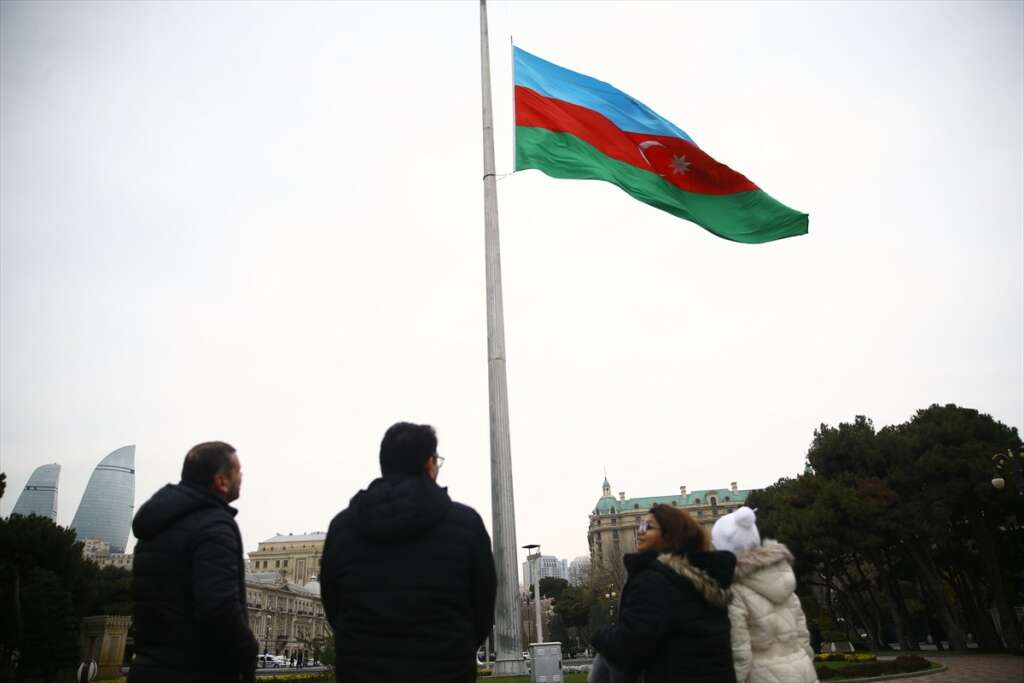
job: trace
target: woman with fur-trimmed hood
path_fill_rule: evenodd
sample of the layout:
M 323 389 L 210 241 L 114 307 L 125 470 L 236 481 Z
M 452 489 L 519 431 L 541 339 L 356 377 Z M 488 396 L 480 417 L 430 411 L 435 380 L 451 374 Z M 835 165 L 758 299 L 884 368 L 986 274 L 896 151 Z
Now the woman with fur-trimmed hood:
M 638 534 L 638 551 L 623 558 L 629 576 L 622 592 L 619 615 L 616 624 L 600 628 L 591 639 L 598 653 L 627 680 L 634 680 L 642 674 L 644 683 L 731 683 L 735 682 L 730 641 L 730 625 L 727 611 L 730 595 L 728 589 L 734 573 L 735 559 L 732 553 L 712 551 L 707 532 L 686 511 L 666 505 L 655 505 L 640 526 Z
M 795 590 L 796 580 L 792 567 L 793 557 L 785 545 L 767 538 L 762 546 L 754 511 L 747 507 L 743 507 L 719 519 L 713 527 L 712 537 L 715 548 L 735 553 L 737 560 L 733 589 L 733 600 L 729 608 L 733 657 L 738 683 L 813 683 L 818 680 L 813 663 L 814 653 L 810 645 L 806 619 Z

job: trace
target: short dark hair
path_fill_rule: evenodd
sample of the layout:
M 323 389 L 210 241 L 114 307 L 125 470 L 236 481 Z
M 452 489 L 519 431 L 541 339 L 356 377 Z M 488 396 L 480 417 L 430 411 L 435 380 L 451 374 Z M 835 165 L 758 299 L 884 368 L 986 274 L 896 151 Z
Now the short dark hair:
M 213 441 L 199 444 L 190 449 L 186 456 L 183 464 L 181 477 L 183 481 L 203 486 L 212 486 L 214 476 L 219 473 L 226 473 L 231 467 L 231 455 L 237 452 L 232 446 L 224 442 Z
M 424 463 L 437 453 L 438 440 L 434 428 L 429 425 L 420 425 L 407 422 L 400 422 L 391 426 L 385 433 L 380 446 L 380 465 L 382 475 L 414 475 L 422 473 Z
M 711 550 L 710 538 L 707 532 L 693 516 L 684 510 L 670 505 L 658 504 L 651 507 L 650 514 L 654 516 L 661 528 L 661 538 L 665 551 L 683 554 Z

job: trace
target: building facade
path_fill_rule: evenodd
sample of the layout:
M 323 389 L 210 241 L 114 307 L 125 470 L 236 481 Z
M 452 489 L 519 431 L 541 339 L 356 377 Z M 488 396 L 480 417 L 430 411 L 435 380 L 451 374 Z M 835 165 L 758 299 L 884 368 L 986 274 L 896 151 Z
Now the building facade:
M 568 566 L 567 561 L 550 555 L 542 555 L 539 564 L 539 570 L 540 578 L 560 578 L 568 581 Z M 528 560 L 522 563 L 523 579 L 522 590 L 528 591 L 530 586 L 534 584 L 537 579 L 535 575 L 537 568 L 536 560 Z
M 129 553 L 112 553 L 110 544 L 101 539 L 89 538 L 82 541 L 83 545 L 82 554 L 83 558 L 92 561 L 101 567 L 113 566 L 131 571 L 133 567 L 133 554 Z
M 82 552 L 83 558 L 90 560 L 99 564 L 101 560 L 105 560 L 110 554 L 110 544 L 100 539 L 90 538 L 86 538 L 81 541 L 83 545 Z
M 54 463 L 40 466 L 33 471 L 25 487 L 20 494 L 11 513 L 27 516 L 34 515 L 48 518 L 55 522 L 57 515 L 58 493 L 58 485 L 61 468 L 59 464 Z
M 258 544 L 258 549 L 249 553 L 249 568 L 253 575 L 271 572 L 283 575 L 287 581 L 300 585 L 304 585 L 319 575 L 324 543 L 326 535 L 323 531 L 305 534 L 279 534 Z
M 319 585 L 315 580 L 302 585 L 288 581 L 279 571 L 246 574 L 246 596 L 250 626 L 259 644 L 259 651 L 271 654 L 293 654 L 302 650 L 310 658 L 332 635 L 322 607 Z
M 584 585 L 588 580 L 590 573 L 591 561 L 589 556 L 579 556 L 572 561 L 569 565 L 568 574 L 568 580 L 571 585 L 578 586 Z
M 134 510 L 135 460 L 135 445 L 129 445 L 116 450 L 103 458 L 92 473 L 71 525 L 79 540 L 90 539 L 99 539 L 109 544 L 112 553 L 123 553 L 128 539 Z
M 132 553 L 111 553 L 106 560 L 101 566 L 110 566 L 125 569 L 132 572 L 134 556 Z
M 647 497 L 627 498 L 625 492 L 620 492 L 618 499 L 612 496 L 610 485 L 606 477 L 602 485 L 602 494 L 590 515 L 588 538 L 592 568 L 613 572 L 618 571 L 624 554 L 637 551 L 637 528 L 653 505 L 662 504 L 680 507 L 690 513 L 708 530 L 718 518 L 744 505 L 750 490 L 739 490 L 735 481 L 728 488 L 688 491 L 686 486 L 681 486 L 678 494 Z

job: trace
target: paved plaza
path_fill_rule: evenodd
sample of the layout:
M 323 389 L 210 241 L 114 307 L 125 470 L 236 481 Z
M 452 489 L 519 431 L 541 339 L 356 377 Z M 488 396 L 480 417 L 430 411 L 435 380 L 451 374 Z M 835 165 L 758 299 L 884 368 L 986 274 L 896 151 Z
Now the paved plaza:
M 1024 657 L 1009 655 L 972 655 L 943 657 L 928 653 L 927 658 L 945 665 L 949 670 L 938 674 L 927 676 L 920 680 L 930 683 L 1021 683 L 1024 679 Z

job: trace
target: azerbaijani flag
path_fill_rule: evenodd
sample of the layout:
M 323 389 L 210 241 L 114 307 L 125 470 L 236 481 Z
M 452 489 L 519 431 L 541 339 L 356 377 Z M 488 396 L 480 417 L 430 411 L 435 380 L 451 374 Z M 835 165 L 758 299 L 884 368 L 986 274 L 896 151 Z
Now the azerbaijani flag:
M 721 237 L 738 242 L 760 243 L 808 233 L 808 215 L 788 208 L 757 187 L 750 179 L 711 158 L 682 130 L 635 99 L 606 83 L 564 68 L 514 47 L 516 170 L 537 169 L 555 178 L 596 179 L 611 182 L 638 200 L 695 223 Z

